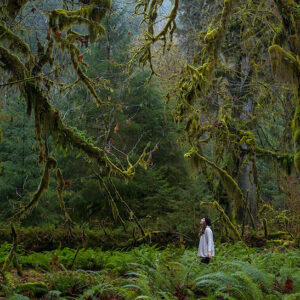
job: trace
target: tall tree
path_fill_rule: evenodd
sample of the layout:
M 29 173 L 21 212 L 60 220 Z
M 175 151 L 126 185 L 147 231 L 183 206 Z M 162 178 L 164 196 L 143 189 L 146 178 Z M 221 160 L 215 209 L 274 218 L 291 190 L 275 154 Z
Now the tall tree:
M 39 186 L 29 202 L 15 214 L 14 219 L 18 220 L 23 218 L 39 201 L 43 193 L 47 190 L 51 171 L 56 169 L 57 191 L 63 209 L 62 194 L 64 184 L 60 169 L 58 169 L 56 160 L 50 155 L 51 145 L 65 149 L 70 146 L 86 154 L 89 160 L 101 168 L 108 168 L 127 178 L 132 177 L 136 166 L 144 159 L 145 153 L 138 160 L 138 164 L 129 164 L 127 169 L 117 165 L 108 157 L 107 153 L 92 143 L 79 132 L 66 126 L 60 113 L 52 104 L 51 91 L 70 92 L 77 84 L 82 84 L 98 105 L 112 105 L 106 100 L 101 99 L 100 88 L 105 82 L 98 78 L 89 78 L 84 69 L 88 66 L 84 63 L 82 50 L 88 49 L 90 43 L 97 41 L 105 32 L 104 27 L 100 24 L 107 12 L 111 10 L 110 0 L 81 1 L 77 4 L 67 1 L 46 3 L 39 1 L 18 1 L 10 0 L 1 5 L 0 16 L 0 56 L 1 68 L 5 71 L 1 87 L 10 91 L 17 88 L 22 98 L 26 101 L 28 115 L 34 114 L 34 131 L 40 148 L 39 157 L 39 162 L 44 164 L 44 172 Z M 38 34 L 34 37 L 33 31 L 39 31 L 42 30 L 42 34 Z M 35 46 L 31 43 L 35 37 Z M 73 30 L 76 25 L 79 31 Z M 75 76 L 69 76 L 71 72 Z M 49 145 L 49 137 L 52 141 Z
M 287 148 L 274 150 L 261 143 L 260 134 L 264 132 L 264 128 L 257 129 L 265 115 L 259 111 L 263 106 L 269 107 L 270 102 L 265 101 L 266 97 L 272 98 L 275 92 L 287 96 L 291 91 L 284 93 L 282 88 L 273 88 L 270 81 L 270 74 L 264 70 L 268 64 L 267 52 L 270 51 L 273 68 L 283 67 L 275 58 L 283 59 L 279 54 L 288 53 L 277 46 L 272 46 L 268 49 L 274 34 L 273 28 L 281 25 L 274 10 L 274 4 L 261 1 L 235 1 L 225 0 L 222 9 L 218 9 L 217 4 L 209 1 L 189 1 L 182 6 L 186 9 L 194 9 L 195 14 L 201 14 L 201 8 L 207 4 L 214 7 L 214 17 L 207 22 L 209 25 L 204 33 L 198 28 L 198 41 L 194 40 L 194 57 L 181 74 L 177 86 L 177 108 L 175 114 L 176 122 L 185 124 L 186 140 L 192 147 L 188 154 L 203 171 L 210 184 L 211 188 L 215 191 L 213 183 L 217 174 L 226 193 L 228 212 L 234 220 L 241 222 L 248 216 L 255 227 L 253 216 L 256 212 L 256 190 L 251 188 L 257 181 L 256 157 L 261 157 L 276 161 L 290 174 L 293 167 L 293 160 L 297 169 L 297 152 L 294 156 Z M 158 13 L 158 6 L 163 3 L 137 1 L 137 7 L 143 15 L 146 23 L 144 44 L 143 51 L 138 52 L 141 62 L 151 64 L 150 58 L 144 55 L 146 50 L 151 54 L 151 45 L 159 41 L 162 33 L 162 39 L 165 44 L 172 41 L 176 21 L 174 16 L 177 12 L 178 2 L 174 1 L 163 30 L 154 27 Z M 292 36 L 292 49 L 298 43 L 299 37 L 297 32 L 298 24 L 296 13 L 298 4 L 293 1 L 284 3 L 275 1 L 278 9 L 284 8 L 285 15 L 282 19 L 288 29 L 282 30 L 275 36 L 275 40 L 282 36 L 285 30 Z M 296 57 L 289 56 L 292 65 L 285 65 L 290 68 L 289 76 L 293 82 L 298 75 Z M 214 148 L 213 158 L 207 156 L 206 145 L 211 140 Z M 285 20 L 288 13 L 290 20 L 294 20 L 292 25 Z M 294 118 L 294 128 L 298 127 L 296 119 Z M 212 169 L 213 173 L 207 172 L 207 166 Z M 183 27 L 184 32 L 189 32 L 188 27 Z M 285 105 L 279 110 L 284 111 Z M 284 126 L 288 128 L 288 121 Z

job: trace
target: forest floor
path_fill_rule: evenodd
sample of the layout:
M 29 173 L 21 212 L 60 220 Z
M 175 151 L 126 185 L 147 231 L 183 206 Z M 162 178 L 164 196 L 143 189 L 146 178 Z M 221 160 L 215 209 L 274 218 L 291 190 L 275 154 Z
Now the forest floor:
M 173 246 L 162 249 L 152 246 L 142 246 L 126 251 L 121 250 L 105 251 L 98 249 L 72 249 L 66 248 L 43 252 L 28 252 L 19 247 L 18 251 L 18 259 L 23 271 L 23 275 L 18 275 L 16 270 L 12 269 L 6 273 L 6 282 L 1 278 L 1 298 L 10 300 L 17 299 L 83 299 L 87 300 L 98 299 L 225 299 L 276 299 L 295 300 L 300 299 L 300 250 L 293 248 L 275 247 L 267 249 L 249 248 L 242 243 L 238 243 L 233 245 L 227 244 L 216 245 L 216 257 L 212 259 L 209 265 L 201 264 L 196 255 L 196 248 L 187 249 L 182 246 L 177 248 Z M 9 244 L 5 243 L 0 246 L 0 263 L 4 262 L 10 248 Z

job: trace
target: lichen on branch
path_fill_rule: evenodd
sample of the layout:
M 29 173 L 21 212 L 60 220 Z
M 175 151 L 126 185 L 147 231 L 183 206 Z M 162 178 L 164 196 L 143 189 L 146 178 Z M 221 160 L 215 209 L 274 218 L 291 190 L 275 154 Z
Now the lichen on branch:
M 174 33 L 177 27 L 176 22 L 177 13 L 179 8 L 179 0 L 175 0 L 171 7 L 169 14 L 165 19 L 167 20 L 161 29 L 156 33 L 155 27 L 157 20 L 159 16 L 159 12 L 158 12 L 164 1 L 162 0 L 136 0 L 135 15 L 143 15 L 142 19 L 141 24 L 146 24 L 143 33 L 143 39 L 141 45 L 136 49 L 134 54 L 129 63 L 129 69 L 137 57 L 139 66 L 144 66 L 149 64 L 151 71 L 150 80 L 153 75 L 158 75 L 155 71 L 153 66 L 152 59 L 152 52 L 151 47 L 159 41 L 163 41 L 163 54 L 165 50 L 170 48 L 172 43 Z

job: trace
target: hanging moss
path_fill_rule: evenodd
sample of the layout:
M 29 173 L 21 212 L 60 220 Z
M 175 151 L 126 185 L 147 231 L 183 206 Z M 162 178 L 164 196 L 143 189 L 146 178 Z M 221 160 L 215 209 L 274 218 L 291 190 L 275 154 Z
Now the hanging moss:
M 240 241 L 242 240 L 240 235 L 237 229 L 234 224 L 230 221 L 229 217 L 228 217 L 223 209 L 216 200 L 213 202 L 200 202 L 200 205 L 203 206 L 211 206 L 215 208 L 220 214 L 223 221 L 223 223 L 234 235 L 234 240 L 236 241 Z
M 228 194 L 233 200 L 234 201 L 233 218 L 234 221 L 237 220 L 241 221 L 242 216 L 238 212 L 242 210 L 245 200 L 242 192 L 235 180 L 223 169 L 219 168 L 215 163 L 209 161 L 203 156 L 199 154 L 197 150 L 194 148 L 189 151 L 189 152 L 185 154 L 185 157 L 191 157 L 192 155 L 196 155 L 198 156 L 200 160 L 214 168 L 217 172 L 220 178 L 222 184 L 226 190 Z
M 299 29 L 300 23 L 299 4 L 293 0 L 276 0 L 275 3 L 282 19 L 281 30 L 282 35 L 285 34 L 285 39 L 293 37 L 287 44 L 289 51 L 285 50 L 278 45 L 272 45 L 269 49 L 273 70 L 276 76 L 282 81 L 289 84 L 295 89 L 296 101 L 296 109 L 293 121 L 293 136 L 295 151 L 294 160 L 294 164 L 298 173 L 300 170 L 300 104 L 299 93 L 300 89 L 299 87 L 300 83 L 299 79 L 300 77 L 300 62 L 299 58 L 300 52 L 300 34 Z
M 2 68 L 6 69 L 6 70 L 14 75 L 14 78 L 19 79 L 23 79 L 27 77 L 28 77 L 29 73 L 27 69 L 21 61 L 17 56 L 12 54 L 5 48 L 1 46 L 0 47 L 0 61 L 5 65 L 2 65 Z
M 15 18 L 21 9 L 28 1 L 29 0 L 7 0 L 6 9 L 8 13 L 11 18 Z
M 51 157 L 50 156 L 47 160 L 44 170 L 43 176 L 41 180 L 40 184 L 37 190 L 34 194 L 31 200 L 26 206 L 22 208 L 13 216 L 13 221 L 18 221 L 22 219 L 28 215 L 31 211 L 38 203 L 42 195 L 48 188 L 50 176 L 50 171 L 54 169 L 55 169 L 57 164 L 55 159 Z
M 60 169 L 58 168 L 56 172 L 57 186 L 56 190 L 57 192 L 58 197 L 60 204 L 60 206 L 64 214 L 65 218 L 65 219 L 68 223 L 72 223 L 72 222 L 71 218 L 69 214 L 66 210 L 65 203 L 63 199 L 63 193 L 65 182 L 63 179 L 63 177 Z
M 35 132 L 40 149 L 39 162 L 45 162 L 44 171 L 38 189 L 32 196 L 31 200 L 16 212 L 12 220 L 20 220 L 27 216 L 38 203 L 42 195 L 48 188 L 51 170 L 56 169 L 56 162 L 54 158 L 49 157 L 47 145 L 44 141 L 44 134 L 52 138 L 55 145 L 65 148 L 71 146 L 86 154 L 90 160 L 97 164 L 101 172 L 106 168 L 128 179 L 134 177 L 135 169 L 138 165 L 147 166 L 145 161 L 146 149 L 133 165 L 128 160 L 128 168 L 126 169 L 115 164 L 105 152 L 94 145 L 73 129 L 69 128 L 63 123 L 58 110 L 54 109 L 44 91 L 51 80 L 43 78 L 43 67 L 47 64 L 53 65 L 53 51 L 55 45 L 60 51 L 65 51 L 71 60 L 73 68 L 79 77 L 76 82 L 83 82 L 99 105 L 107 104 L 100 100 L 94 87 L 93 82 L 85 73 L 82 68 L 84 64 L 80 58 L 80 49 L 74 44 L 80 42 L 82 35 L 72 30 L 72 25 L 87 25 L 89 29 L 89 36 L 84 36 L 90 42 L 104 34 L 104 29 L 100 23 L 111 4 L 110 0 L 91 0 L 87 6 L 75 11 L 70 11 L 58 9 L 50 13 L 49 20 L 50 27 L 47 34 L 47 48 L 37 39 L 37 54 L 34 58 L 34 65 L 32 54 L 27 44 L 1 23 L 0 28 L 0 41 L 14 43 L 10 50 L 4 46 L 0 46 L 0 57 L 1 67 L 12 75 L 11 80 L 18 84 L 21 94 L 27 102 L 27 112 L 29 116 L 34 110 Z M 57 185 L 57 194 L 63 211 L 68 222 L 72 222 L 66 210 L 62 195 L 64 186 L 63 178 L 59 168 L 56 173 Z M 14 6 L 17 12 L 27 1 L 17 1 L 8 1 L 10 10 Z M 21 59 L 13 53 L 23 54 L 30 57 L 24 64 Z M 60 72 L 60 67 L 56 67 L 55 73 Z M 115 212 L 117 207 L 112 205 Z
M 139 165 L 146 165 L 145 158 L 147 147 L 143 152 L 137 161 L 133 166 L 131 163 L 126 171 L 121 169 L 111 161 L 104 151 L 87 141 L 73 129 L 67 127 L 62 121 L 58 111 L 53 108 L 41 90 L 33 82 L 27 82 L 23 90 L 27 93 L 26 97 L 34 107 L 35 115 L 35 122 L 36 132 L 38 139 L 41 137 L 41 132 L 45 132 L 48 136 L 52 136 L 55 145 L 60 145 L 65 148 L 70 145 L 82 152 L 86 153 L 89 158 L 93 161 L 101 168 L 108 167 L 113 171 L 127 178 L 133 178 L 135 168 Z M 42 142 L 40 145 L 42 155 L 44 148 Z
M 272 66 L 273 71 L 276 77 L 282 81 L 288 83 L 294 87 L 298 84 L 300 75 L 300 63 L 299 59 L 297 59 L 290 53 L 278 45 L 271 45 L 273 46 L 269 47 L 269 52 L 271 60 Z
M 159 41 L 163 42 L 162 48 L 164 55 L 166 48 L 170 49 L 172 42 L 174 33 L 177 27 L 176 22 L 176 18 L 179 7 L 179 0 L 174 0 L 169 14 L 167 18 L 167 22 L 159 32 L 155 35 L 155 25 L 159 14 L 158 11 L 162 5 L 164 1 L 150 0 L 137 0 L 135 8 L 135 14 L 143 16 L 141 24 L 146 23 L 146 29 L 144 32 L 144 41 L 140 47 L 139 46 L 129 63 L 129 69 L 137 57 L 139 57 L 138 62 L 139 66 L 144 66 L 148 63 L 151 70 L 151 74 L 149 80 L 151 79 L 153 75 L 157 75 L 153 67 L 151 46 L 155 43 Z M 169 41 L 169 47 L 166 46 Z
M 180 123 L 188 113 L 195 110 L 193 106 L 197 98 L 203 96 L 211 85 L 215 70 L 215 67 L 218 60 L 220 49 L 223 43 L 225 36 L 225 31 L 231 16 L 234 6 L 238 4 L 238 0 L 225 0 L 224 5 L 219 24 L 214 29 L 212 23 L 209 27 L 209 29 L 204 39 L 206 46 L 194 60 L 201 62 L 200 66 L 196 68 L 189 65 L 186 67 L 186 71 L 179 81 L 177 86 L 178 90 L 178 101 L 175 114 L 175 120 Z
M 252 154 L 259 157 L 263 157 L 267 159 L 272 161 L 275 160 L 279 163 L 281 168 L 289 175 L 291 174 L 294 168 L 294 156 L 293 154 L 285 153 L 280 153 L 276 152 L 266 149 L 258 147 L 257 141 L 255 136 L 252 132 L 248 131 L 238 130 L 240 129 L 235 128 L 233 124 L 230 124 L 231 134 L 234 134 L 235 138 L 239 138 L 239 145 L 246 143 L 247 147 L 251 150 Z
M 89 32 L 91 41 L 94 41 L 97 37 L 102 36 L 105 32 L 104 27 L 99 24 L 107 12 L 110 8 L 111 4 L 111 0 L 95 0 L 91 1 L 90 5 L 74 11 L 69 11 L 62 9 L 56 9 L 51 12 L 49 18 L 49 22 L 50 26 L 54 32 L 63 31 L 63 30 L 71 28 L 72 25 L 79 25 L 84 24 L 89 26 Z
M 0 41 L 2 42 L 4 41 L 9 42 L 14 50 L 18 51 L 23 54 L 26 55 L 30 56 L 31 54 L 30 49 L 28 44 L 26 43 L 20 38 L 2 24 L 0 22 Z
M 54 44 L 53 39 L 49 39 L 47 50 L 45 52 L 44 46 L 39 40 L 38 43 L 38 60 L 35 65 L 32 72 L 34 74 L 41 72 L 43 66 L 49 62 L 50 66 L 52 64 L 53 60 L 52 56 L 53 46 Z
M 111 103 L 104 102 L 99 98 L 92 84 L 90 79 L 82 70 L 79 64 L 78 58 L 80 54 L 80 53 L 79 49 L 72 44 L 69 44 L 68 47 L 69 52 L 72 63 L 75 70 L 80 79 L 86 86 L 89 90 L 92 95 L 95 99 L 97 103 L 97 104 L 101 105 L 105 104 L 109 104 Z

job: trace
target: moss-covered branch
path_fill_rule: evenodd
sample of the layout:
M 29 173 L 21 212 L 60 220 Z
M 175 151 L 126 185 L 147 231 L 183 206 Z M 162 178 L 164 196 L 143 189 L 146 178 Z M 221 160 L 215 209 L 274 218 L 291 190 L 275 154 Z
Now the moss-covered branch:
M 18 51 L 27 56 L 31 56 L 31 52 L 28 44 L 26 43 L 19 37 L 10 30 L 3 24 L 0 23 L 0 40 L 1 42 L 5 41 L 10 43 L 11 45 L 11 47 L 10 48 Z
M 151 76 L 155 74 L 157 75 L 153 68 L 152 57 L 152 53 L 151 49 L 152 45 L 161 40 L 163 41 L 163 51 L 165 51 L 168 40 L 171 45 L 173 35 L 177 27 L 176 22 L 176 18 L 179 7 L 179 0 L 175 0 L 173 5 L 168 16 L 166 17 L 167 21 L 159 32 L 155 35 L 155 26 L 158 15 L 158 11 L 164 1 L 150 0 L 145 1 L 143 0 L 136 0 L 135 14 L 139 15 L 140 11 L 143 16 L 142 23 L 147 23 L 146 29 L 144 32 L 144 41 L 142 45 L 136 50 L 134 55 L 130 61 L 128 66 L 131 66 L 136 57 L 139 57 L 138 63 L 144 67 L 148 62 L 151 70 Z
M 89 36 L 91 41 L 95 41 L 98 37 L 103 35 L 105 32 L 104 27 L 100 23 L 104 16 L 111 6 L 111 0 L 92 0 L 88 6 L 73 11 L 69 11 L 62 9 L 56 9 L 51 12 L 49 18 L 49 23 L 54 33 L 68 29 L 73 25 L 79 25 L 84 24 L 89 26 Z
M 192 155 L 196 155 L 199 159 L 201 161 L 205 163 L 214 168 L 217 172 L 220 178 L 221 182 L 226 190 L 228 194 L 234 201 L 234 207 L 232 212 L 233 216 L 233 220 L 239 219 L 240 221 L 242 220 L 241 211 L 243 210 L 243 206 L 245 202 L 245 200 L 243 194 L 236 181 L 223 169 L 219 167 L 214 163 L 208 160 L 203 156 L 198 153 L 197 149 L 193 148 L 189 152 L 185 154 L 185 157 L 191 157 Z
M 28 70 L 19 58 L 15 55 L 11 53 L 7 49 L 2 46 L 0 46 L 0 60 L 3 64 L 1 67 L 3 68 L 8 72 L 13 74 L 14 78 L 18 79 L 16 80 L 21 80 L 27 77 L 28 77 L 29 73 Z
M 275 44 L 269 47 L 269 52 L 271 60 L 272 66 L 273 71 L 276 77 L 280 79 L 280 80 L 293 86 L 297 85 L 299 81 L 300 75 L 300 59 L 295 57 L 292 53 L 288 52 L 278 45 Z
M 7 270 L 14 257 L 17 246 L 17 237 L 15 229 L 13 225 L 11 225 L 11 232 L 13 241 L 12 246 L 9 253 L 4 262 L 2 269 L 4 275 Z
M 214 29 L 212 23 L 204 39 L 206 45 L 194 60 L 202 62 L 200 66 L 196 67 L 188 65 L 181 79 L 178 84 L 178 101 L 176 111 L 176 122 L 182 122 L 187 115 L 194 111 L 194 104 L 196 99 L 205 95 L 206 91 L 209 89 L 213 79 L 220 50 L 225 38 L 226 29 L 230 19 L 234 6 L 238 4 L 240 0 L 224 0 L 224 6 L 219 23 Z
M 231 230 L 234 235 L 234 239 L 237 241 L 241 241 L 242 240 L 240 235 L 237 229 L 233 223 L 232 223 L 227 215 L 223 209 L 216 200 L 213 202 L 200 202 L 200 205 L 203 206 L 209 206 L 214 208 L 220 213 L 220 217 L 223 221 L 225 226 L 227 226 L 227 228 Z

